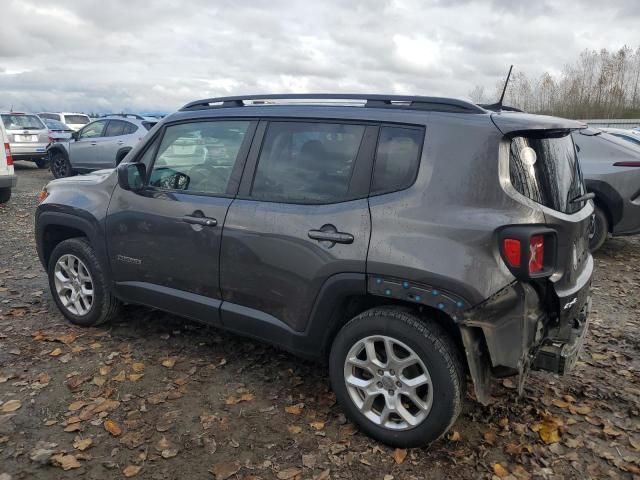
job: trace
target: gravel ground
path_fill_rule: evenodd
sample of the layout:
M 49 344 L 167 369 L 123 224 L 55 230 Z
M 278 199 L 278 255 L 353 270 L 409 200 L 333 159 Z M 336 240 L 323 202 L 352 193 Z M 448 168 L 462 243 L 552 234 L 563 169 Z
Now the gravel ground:
M 592 324 L 585 350 L 573 373 L 565 379 L 534 372 L 520 400 L 511 378 L 494 384 L 496 403 L 484 408 L 467 397 L 463 413 L 448 436 L 425 449 L 394 450 L 365 437 L 345 419 L 330 390 L 325 367 L 305 362 L 271 347 L 146 308 L 126 307 L 118 323 L 100 328 L 79 329 L 66 322 L 51 300 L 44 271 L 38 261 L 33 240 L 33 218 L 37 192 L 51 177 L 49 172 L 18 162 L 19 184 L 10 203 L 0 206 L 0 480 L 77 478 L 204 479 L 305 479 L 538 478 L 640 478 L 640 242 L 638 238 L 611 239 L 596 256 Z

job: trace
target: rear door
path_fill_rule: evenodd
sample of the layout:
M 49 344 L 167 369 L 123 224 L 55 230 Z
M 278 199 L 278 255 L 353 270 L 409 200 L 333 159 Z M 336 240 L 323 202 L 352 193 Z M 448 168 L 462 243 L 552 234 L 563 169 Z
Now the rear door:
M 84 169 L 97 169 L 101 168 L 103 164 L 100 155 L 100 150 L 99 145 L 105 141 L 104 132 L 108 122 L 107 120 L 98 120 L 87 125 L 78 132 L 77 140 L 69 142 L 69 156 L 72 167 Z
M 111 168 L 116 166 L 115 163 L 117 153 L 124 143 L 125 133 L 128 129 L 128 125 L 132 125 L 129 123 L 122 120 L 115 120 L 111 119 L 108 124 L 105 131 L 105 140 L 100 145 L 100 161 L 104 168 Z
M 246 333 L 261 331 L 255 328 L 278 328 L 300 332 L 304 331 L 319 290 L 332 275 L 345 272 L 364 273 L 370 232 L 370 222 L 367 198 L 370 177 L 371 155 L 377 127 L 356 123 L 304 119 L 300 120 L 261 122 L 244 174 L 238 198 L 231 204 L 225 223 L 221 250 L 222 322 L 226 328 Z
M 207 322 L 218 323 L 220 299 L 219 272 L 219 259 L 222 230 L 227 210 L 236 192 L 256 122 L 246 120 L 194 121 L 169 125 L 159 132 L 138 161 L 143 162 L 149 170 L 146 188 L 139 192 L 126 191 L 116 187 L 111 198 L 107 221 L 107 240 L 113 278 L 119 294 L 126 298 Z M 206 149 L 205 144 L 214 142 L 224 146 L 224 150 L 212 151 Z

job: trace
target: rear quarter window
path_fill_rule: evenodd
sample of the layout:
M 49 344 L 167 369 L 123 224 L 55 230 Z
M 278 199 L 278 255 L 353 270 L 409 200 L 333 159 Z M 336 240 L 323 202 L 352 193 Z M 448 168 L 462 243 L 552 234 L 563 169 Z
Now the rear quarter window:
M 388 126 L 383 126 L 380 130 L 376 152 L 371 190 L 371 194 L 375 195 L 402 190 L 412 185 L 417 175 L 424 136 L 424 130 L 420 128 L 415 128 Z

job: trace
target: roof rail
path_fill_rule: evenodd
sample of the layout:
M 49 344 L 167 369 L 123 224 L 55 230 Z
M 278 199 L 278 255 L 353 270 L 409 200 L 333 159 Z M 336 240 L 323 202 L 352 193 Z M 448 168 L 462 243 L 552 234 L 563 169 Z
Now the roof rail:
M 129 113 L 117 113 L 113 114 L 107 114 L 102 117 L 102 118 L 111 117 L 134 118 L 140 120 L 144 120 L 146 119 L 142 116 L 137 114 Z
M 479 104 L 479 106 L 487 110 L 493 111 L 496 112 L 503 111 L 520 112 L 524 112 L 524 111 L 515 107 L 503 105 L 498 103 L 493 103 L 495 104 Z
M 274 94 L 220 97 L 203 99 L 191 102 L 182 107 L 180 111 L 200 110 L 214 108 L 238 107 L 247 106 L 247 102 L 253 102 L 248 105 L 264 105 L 273 104 L 272 100 L 321 100 L 326 104 L 333 100 L 364 102 L 364 107 L 375 108 L 389 108 L 436 111 L 459 113 L 487 113 L 486 110 L 477 105 L 467 101 L 441 97 L 416 96 L 368 94 Z

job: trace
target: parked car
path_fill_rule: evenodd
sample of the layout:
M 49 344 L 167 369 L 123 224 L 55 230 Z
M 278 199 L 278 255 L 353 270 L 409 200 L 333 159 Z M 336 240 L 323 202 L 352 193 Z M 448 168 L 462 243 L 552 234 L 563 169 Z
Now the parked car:
M 74 131 L 70 127 L 59 121 L 44 118 L 43 121 L 47 128 L 48 128 L 49 142 L 52 143 L 69 140 L 71 138 Z
M 616 128 L 601 128 L 600 130 L 604 132 L 627 141 L 632 143 L 635 145 L 640 146 L 640 134 L 635 132 L 632 130 L 628 130 Z
M 80 129 L 90 122 L 91 120 L 89 116 L 81 113 L 59 112 L 60 113 L 45 112 L 37 114 L 42 118 L 50 119 L 59 121 L 65 124 L 73 130 L 76 131 Z
M 13 160 L 10 147 L 10 142 L 2 122 L 0 122 L 0 143 L 2 148 L 0 148 L 0 204 L 8 202 L 11 196 L 12 190 L 17 184 L 17 178 L 14 172 Z
M 82 173 L 105 168 L 114 168 L 139 141 L 143 138 L 156 122 L 145 120 L 141 117 L 122 118 L 118 115 L 99 119 L 88 124 L 77 132 L 73 132 L 72 137 L 66 140 L 53 143 L 48 146 L 48 153 L 52 172 L 55 178 L 67 177 L 79 172 Z
M 593 224 L 589 242 L 591 251 L 595 252 L 602 246 L 610 234 L 614 236 L 640 234 L 640 148 L 628 141 L 594 128 L 590 128 L 573 133 L 587 190 L 595 195 L 595 207 Z
M 38 168 L 47 168 L 47 155 L 46 148 L 49 141 L 48 130 L 41 120 L 34 114 L 15 112 L 1 112 L 0 115 L 9 140 L 13 160 L 23 160 L 35 162 Z
M 593 206 L 583 184 L 570 132 L 585 125 L 576 121 L 504 111 L 493 112 L 462 100 L 428 97 L 299 94 L 205 99 L 186 104 L 180 111 L 163 119 L 116 169 L 49 182 L 36 213 L 36 244 L 56 305 L 71 322 L 88 327 L 117 318 L 120 302 L 140 303 L 269 342 L 307 358 L 328 359 L 331 383 L 344 412 L 366 433 L 383 442 L 402 447 L 422 445 L 443 436 L 461 411 L 467 371 L 473 380 L 477 400 L 489 403 L 491 376 L 519 375 L 522 382 L 531 368 L 566 374 L 576 361 L 586 330 L 593 265 L 587 238 Z

